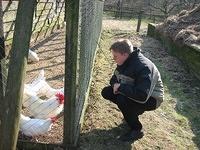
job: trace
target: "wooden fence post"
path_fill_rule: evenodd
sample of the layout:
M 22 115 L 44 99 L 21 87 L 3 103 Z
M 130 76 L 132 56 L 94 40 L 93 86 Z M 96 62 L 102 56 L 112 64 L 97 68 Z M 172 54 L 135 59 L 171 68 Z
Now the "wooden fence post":
M 66 28 L 66 37 L 65 58 L 65 92 L 64 119 L 64 137 L 63 141 L 64 147 L 70 146 L 74 146 L 76 144 L 75 141 L 75 135 L 76 129 L 75 124 L 76 108 L 77 78 L 77 69 L 78 49 L 78 36 L 79 16 L 79 0 L 65 0 L 65 4 Z
M 139 32 L 140 30 L 141 23 L 142 15 L 144 11 L 141 10 L 138 15 L 138 20 L 136 32 Z
M 2 72 L 3 68 L 2 63 L 3 60 L 2 60 L 5 56 L 5 50 L 4 37 L 3 22 L 3 14 L 2 5 L 2 1 L 0 1 L 0 99 L 2 102 L 3 98 L 3 94 L 4 96 L 3 91 L 4 91 L 3 88 L 4 90 L 3 86 L 4 87 L 3 83 L 4 83 L 3 78 L 4 74 L 3 76 L 3 70 Z
M 153 23 L 156 23 L 156 17 L 157 16 L 153 15 Z
M 0 150 L 4 150 L 6 149 L 11 150 L 15 150 L 16 148 L 17 141 L 19 128 L 19 122 L 21 110 L 21 101 L 23 97 L 23 93 L 25 72 L 25 68 L 27 63 L 27 59 L 30 40 L 32 28 L 33 17 L 36 0 L 20 0 L 18 6 L 14 35 L 11 52 L 10 64 L 9 65 L 8 78 L 7 85 L 5 93 L 4 107 L 3 112 L 4 110 L 3 130 L 2 135 L 2 139 L 0 145 L 1 145 Z
M 2 1 L 0 1 L 0 144 L 2 140 L 1 136 L 2 130 L 3 132 L 3 128 L 2 124 L 4 116 L 3 115 L 3 105 L 4 101 L 3 101 L 5 85 L 5 60 L 3 59 L 5 56 L 5 51 L 4 38 L 3 21 L 3 14 L 2 5 Z
M 120 0 L 120 19 L 122 19 L 123 11 L 123 0 Z

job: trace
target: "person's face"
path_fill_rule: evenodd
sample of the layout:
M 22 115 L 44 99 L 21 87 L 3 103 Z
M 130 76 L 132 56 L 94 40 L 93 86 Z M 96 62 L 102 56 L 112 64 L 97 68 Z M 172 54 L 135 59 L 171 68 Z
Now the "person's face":
M 118 64 L 116 65 L 121 65 L 125 62 L 129 55 L 128 53 L 124 53 L 122 54 L 118 52 L 116 52 L 112 50 L 111 49 L 114 61 Z

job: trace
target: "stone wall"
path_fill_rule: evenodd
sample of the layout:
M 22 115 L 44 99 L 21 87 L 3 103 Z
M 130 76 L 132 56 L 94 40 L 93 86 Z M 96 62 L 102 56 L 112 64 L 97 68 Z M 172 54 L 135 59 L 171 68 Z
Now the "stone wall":
M 160 40 L 167 49 L 169 52 L 171 54 L 175 56 L 181 60 L 185 65 L 188 69 L 190 71 L 200 80 L 200 45 L 194 44 L 190 45 L 192 46 L 185 45 L 181 45 L 176 43 L 170 38 L 165 35 L 163 35 L 157 31 L 156 30 L 156 25 L 154 24 L 149 24 L 148 26 L 148 30 L 147 35 L 159 40 Z

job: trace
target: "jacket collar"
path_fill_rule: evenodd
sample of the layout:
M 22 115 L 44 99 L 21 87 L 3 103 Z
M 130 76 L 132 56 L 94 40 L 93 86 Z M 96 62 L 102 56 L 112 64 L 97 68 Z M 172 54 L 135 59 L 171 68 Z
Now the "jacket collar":
M 123 64 L 119 66 L 118 64 L 117 67 L 121 69 L 127 66 L 132 59 L 133 61 L 135 57 L 136 58 L 141 50 L 139 48 L 135 47 L 133 49 L 134 51 L 133 52 L 129 54 L 129 56 Z

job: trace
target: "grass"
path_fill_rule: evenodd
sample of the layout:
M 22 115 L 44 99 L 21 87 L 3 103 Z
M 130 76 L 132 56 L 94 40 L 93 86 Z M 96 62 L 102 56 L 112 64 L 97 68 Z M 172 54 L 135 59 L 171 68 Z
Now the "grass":
M 164 113 L 169 122 L 171 122 L 174 127 L 174 131 L 169 131 L 173 133 L 170 134 L 170 140 L 174 143 L 176 143 L 176 148 L 179 149 L 183 149 L 189 146 L 186 145 L 190 145 L 190 148 L 195 149 L 197 149 L 196 148 L 195 144 L 196 144 L 198 148 L 199 146 L 199 141 L 200 137 L 199 134 L 197 134 L 193 135 L 193 130 L 199 130 L 200 118 L 199 119 L 200 114 L 197 108 L 193 107 L 192 109 L 191 104 L 195 99 L 195 98 L 192 93 L 184 93 L 184 83 L 175 80 L 172 73 L 165 69 L 164 64 L 160 64 L 159 62 L 156 62 L 156 64 L 160 70 L 165 89 L 165 99 L 163 104 L 160 109 L 160 112 Z M 194 136 L 196 140 L 194 145 L 193 144 L 189 144 L 191 136 Z M 164 131 L 166 129 L 160 129 Z M 186 137 L 190 136 L 188 139 Z M 153 134 L 156 134 L 156 130 L 155 133 Z M 129 34 L 126 35 L 129 36 Z M 160 119 L 162 118 L 157 118 Z
M 140 117 L 145 127 L 145 136 L 142 140 L 138 141 L 133 145 L 125 145 L 121 143 L 116 143 L 113 137 L 122 132 L 117 126 L 120 126 L 122 117 L 119 111 L 111 104 L 103 100 L 100 94 L 102 87 L 106 86 L 113 71 L 115 66 L 111 58 L 112 58 L 109 52 L 109 47 L 117 38 L 128 38 L 132 39 L 132 42 L 139 42 L 146 45 L 143 46 L 145 47 L 149 46 L 154 48 L 148 48 L 147 52 L 157 56 L 158 50 L 155 49 L 165 49 L 161 46 L 156 46 L 155 39 L 153 44 L 147 44 L 152 40 L 143 34 L 138 34 L 133 31 L 115 29 L 115 28 L 111 26 L 102 32 L 100 47 L 97 53 L 94 75 L 94 85 L 91 89 L 90 96 L 91 101 L 90 104 L 90 108 L 86 114 L 87 118 L 84 125 L 85 131 L 81 139 L 87 139 L 85 145 L 86 149 L 128 149 L 128 150 L 136 148 L 137 150 L 152 149 L 157 149 L 172 150 L 170 149 L 185 150 L 189 149 L 192 150 L 200 148 L 200 112 L 198 108 L 199 105 L 198 98 L 198 90 L 194 92 L 184 92 L 187 91 L 193 91 L 190 87 L 200 87 L 200 84 L 196 84 L 189 82 L 183 82 L 183 79 L 177 80 L 173 71 L 169 71 L 174 67 L 178 68 L 176 73 L 181 77 L 186 74 L 186 79 L 189 75 L 193 81 L 197 83 L 195 79 L 186 72 L 178 72 L 179 68 L 183 68 L 183 66 L 174 62 L 170 62 L 172 59 L 163 62 L 158 59 L 153 59 L 161 74 L 165 90 L 165 98 L 163 104 L 155 111 L 151 112 L 147 112 Z M 130 20 L 123 23 L 125 24 L 133 24 L 135 20 Z M 159 59 L 164 59 L 167 57 L 172 57 L 168 55 Z M 172 65 L 167 69 L 168 64 Z M 147 22 L 142 25 L 146 26 Z M 86 146 L 90 144 L 90 148 Z
M 158 62 L 156 62 L 157 65 L 161 73 L 162 79 L 164 83 L 165 89 L 165 100 L 164 105 L 162 105 L 161 109 L 171 120 L 177 124 L 176 129 L 176 134 L 175 132 L 173 138 L 177 144 L 178 142 L 180 146 L 186 144 L 181 142 L 180 141 L 184 140 L 179 138 L 184 137 L 184 133 L 186 138 L 188 134 L 187 130 L 191 130 L 192 131 L 194 135 L 189 134 L 189 136 L 195 136 L 192 138 L 198 148 L 199 146 L 200 148 L 200 136 L 199 132 L 200 128 L 200 113 L 197 100 L 200 94 L 196 94 L 192 92 L 188 93 L 185 93 L 184 90 L 186 85 L 180 81 L 176 81 L 174 78 L 172 73 L 166 70 L 164 66 Z M 195 79 L 193 79 L 197 82 L 198 86 L 200 86 L 199 82 Z M 195 149 L 195 147 L 190 146 L 189 145 L 190 149 Z M 194 86 L 193 83 L 188 83 L 192 86 Z M 182 67 L 184 66 L 179 66 Z

